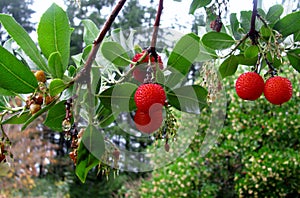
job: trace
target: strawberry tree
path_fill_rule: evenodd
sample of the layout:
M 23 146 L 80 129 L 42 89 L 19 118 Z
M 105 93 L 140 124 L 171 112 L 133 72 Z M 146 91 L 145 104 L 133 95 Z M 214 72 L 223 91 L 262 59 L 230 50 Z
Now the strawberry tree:
M 259 74 L 265 71 L 267 77 L 276 76 L 282 65 L 288 61 L 299 72 L 299 51 L 298 46 L 300 26 L 291 24 L 299 19 L 299 11 L 280 18 L 284 8 L 277 5 L 272 7 L 267 14 L 257 8 L 255 0 L 252 12 L 242 12 L 240 23 L 234 13 L 230 17 L 230 26 L 226 27 L 222 26 L 221 3 L 217 6 L 219 10 L 217 17 L 210 25 L 214 30 L 203 35 L 197 35 L 193 33 L 182 35 L 174 42 L 163 42 L 163 47 L 157 47 L 165 36 L 173 32 L 164 33 L 159 27 L 164 0 L 159 1 L 155 23 L 151 29 L 152 37 L 144 42 L 145 38 L 139 36 L 136 43 L 135 31 L 130 30 L 114 29 L 108 35 L 111 25 L 127 0 L 120 0 L 100 31 L 90 19 L 83 20 L 84 32 L 84 50 L 79 54 L 70 56 L 70 38 L 73 30 L 70 26 L 66 12 L 56 4 L 52 4 L 40 19 L 37 31 L 38 43 L 34 42 L 22 27 L 10 15 L 0 14 L 0 22 L 11 38 L 0 47 L 0 90 L 1 130 L 2 134 L 1 149 L 1 157 L 5 162 L 9 143 L 9 130 L 5 130 L 9 124 L 21 124 L 23 130 L 29 126 L 31 122 L 40 117 L 44 118 L 43 124 L 53 130 L 62 132 L 65 136 L 65 141 L 71 141 L 70 156 L 76 166 L 76 174 L 83 183 L 89 171 L 96 166 L 100 172 L 108 175 L 111 170 L 125 169 L 130 171 L 126 166 L 135 167 L 134 171 L 146 171 L 166 165 L 184 152 L 197 129 L 196 125 L 186 126 L 185 121 L 197 120 L 203 108 L 210 108 L 218 122 L 212 124 L 214 129 L 208 136 L 203 146 L 202 155 L 208 152 L 217 136 L 224 117 L 224 95 L 219 93 L 224 89 L 219 81 L 213 82 L 206 87 L 187 81 L 193 63 L 219 58 L 224 59 L 219 68 L 222 78 L 234 74 L 239 64 L 253 66 L 255 73 Z M 114 142 L 116 132 L 130 138 L 134 136 L 151 144 L 164 145 L 150 154 L 165 160 L 161 163 L 152 164 L 147 161 L 146 154 L 127 151 Z M 194 1 L 191 6 L 191 13 L 201 7 L 209 5 L 211 1 L 200 2 Z M 268 91 L 270 98 L 274 97 L 273 91 Z M 138 158 L 144 159 L 143 163 L 136 163 Z M 118 127 L 115 131 L 110 130 L 109 126 Z M 292 35 L 294 42 L 286 42 Z M 225 49 L 230 49 L 228 54 L 223 55 Z M 74 65 L 70 65 L 69 59 L 72 58 Z M 210 73 L 213 68 L 208 68 L 206 74 Z M 278 83 L 269 88 L 274 90 Z M 287 99 L 277 104 L 289 101 Z M 216 100 L 219 105 L 214 106 Z
M 199 115 L 202 108 L 207 107 L 208 91 L 200 85 L 187 83 L 186 78 L 192 64 L 200 52 L 200 37 L 192 33 L 181 36 L 174 45 L 165 45 L 163 51 L 158 51 L 157 42 L 163 36 L 159 27 L 163 1 L 159 3 L 156 20 L 152 32 L 151 41 L 142 46 L 142 42 L 134 43 L 134 32 L 117 29 L 112 31 L 110 36 L 106 35 L 109 31 L 111 25 L 126 1 L 120 0 L 101 30 L 90 20 L 81 21 L 84 27 L 84 48 L 81 54 L 70 56 L 70 38 L 73 30 L 70 26 L 66 12 L 56 4 L 52 4 L 42 16 L 37 29 L 37 45 L 20 25 L 10 15 L 0 14 L 0 22 L 11 38 L 0 47 L 1 78 L 0 82 L 1 102 L 1 129 L 2 134 L 1 153 L 1 161 L 4 161 L 9 145 L 9 124 L 21 124 L 23 130 L 30 126 L 31 122 L 40 117 L 44 119 L 43 124 L 53 130 L 63 132 L 66 141 L 71 142 L 70 158 L 76 166 L 76 174 L 83 183 L 90 169 L 97 167 L 100 173 L 109 174 L 110 170 L 116 170 L 121 166 L 127 163 L 126 152 L 115 144 L 106 127 L 113 125 L 118 127 L 125 135 L 139 134 L 151 144 L 155 142 L 161 142 L 164 154 L 173 149 L 180 149 L 174 156 L 180 155 L 187 146 L 179 146 L 183 141 L 174 141 L 184 135 L 179 133 L 181 128 L 177 122 L 182 115 L 176 116 L 175 113 L 182 112 L 194 117 Z M 156 167 L 150 164 L 141 164 L 141 171 L 151 170 Z M 120 116 L 130 116 L 130 120 L 125 125 L 120 122 Z M 68 64 L 71 57 L 75 65 Z M 165 58 L 165 64 L 161 59 L 162 54 Z M 13 44 L 18 44 L 16 49 Z M 16 105 L 17 101 L 21 103 Z

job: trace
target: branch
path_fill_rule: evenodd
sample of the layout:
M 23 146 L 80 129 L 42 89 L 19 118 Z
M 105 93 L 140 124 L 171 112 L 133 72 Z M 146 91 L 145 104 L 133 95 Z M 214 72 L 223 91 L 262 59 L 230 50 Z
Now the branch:
M 258 43 L 257 38 L 258 40 L 259 35 L 255 28 L 255 24 L 257 15 L 258 15 L 257 6 L 257 0 L 253 0 L 253 9 L 252 13 L 251 22 L 250 30 L 248 34 L 250 39 L 251 39 L 253 45 L 257 45 Z
M 160 20 L 163 8 L 163 0 L 160 0 L 159 2 L 156 18 L 154 24 L 152 38 L 150 47 L 149 52 L 155 59 L 156 61 L 157 57 L 156 50 L 155 50 L 157 39 L 158 32 L 160 23 Z
M 105 23 L 103 27 L 95 41 L 94 40 L 92 51 L 91 51 L 85 64 L 84 67 L 78 74 L 74 79 L 73 82 L 77 81 L 77 80 L 84 83 L 90 82 L 90 73 L 93 61 L 95 60 L 96 55 L 101 43 L 105 37 L 106 34 L 109 30 L 112 24 L 120 11 L 124 5 L 126 1 L 127 0 L 120 0 L 115 7 L 110 16 Z

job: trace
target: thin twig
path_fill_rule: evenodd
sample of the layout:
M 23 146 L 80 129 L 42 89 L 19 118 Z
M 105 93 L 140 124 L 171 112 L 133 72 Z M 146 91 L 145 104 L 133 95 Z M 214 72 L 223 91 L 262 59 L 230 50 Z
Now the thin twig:
M 90 82 L 90 73 L 92 65 L 92 64 L 94 61 L 99 48 L 101 43 L 105 37 L 115 19 L 120 11 L 124 5 L 126 1 L 127 0 L 120 0 L 117 4 L 109 17 L 105 23 L 97 38 L 95 40 L 93 44 L 93 47 L 83 68 L 74 79 L 73 82 L 76 81 L 78 81 L 84 83 Z
M 160 0 L 159 2 L 156 18 L 154 23 L 153 30 L 152 38 L 150 46 L 150 51 L 151 55 L 155 58 L 155 60 L 157 59 L 156 48 L 155 50 L 156 46 L 156 45 L 158 33 L 160 22 L 160 20 L 163 8 L 163 0 Z
M 248 34 L 250 39 L 251 39 L 253 45 L 257 45 L 258 43 L 257 39 L 259 36 L 259 35 L 255 28 L 256 18 L 258 13 L 257 8 L 257 0 L 253 0 L 253 9 L 251 19 L 251 23 L 250 30 Z

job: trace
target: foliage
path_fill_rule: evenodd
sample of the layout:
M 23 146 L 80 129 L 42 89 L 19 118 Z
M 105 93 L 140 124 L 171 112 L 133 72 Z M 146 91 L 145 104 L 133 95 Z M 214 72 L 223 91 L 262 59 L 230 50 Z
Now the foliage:
M 155 168 L 158 160 L 181 154 L 182 144 L 191 142 L 188 129 L 194 120 L 183 122 L 176 120 L 182 115 L 200 115 L 198 136 L 185 155 L 177 159 L 177 164 L 170 165 L 167 169 L 154 171 L 152 182 L 144 182 L 140 190 L 141 196 L 158 196 L 162 193 L 171 195 L 196 197 L 200 196 L 271 195 L 298 195 L 298 160 L 295 150 L 299 148 L 297 123 L 289 124 L 283 121 L 297 118 L 298 114 L 293 107 L 298 102 L 295 96 L 286 109 L 273 107 L 260 100 L 256 104 L 240 102 L 231 94 L 226 126 L 217 146 L 204 158 L 199 158 L 199 143 L 203 141 L 205 128 L 212 113 L 212 103 L 216 98 L 213 92 L 221 89 L 220 83 L 211 78 L 207 84 L 203 81 L 201 85 L 187 80 L 195 68 L 192 63 L 213 60 L 215 64 L 221 59 L 219 70 L 223 78 L 233 76 L 243 65 L 250 66 L 258 73 L 264 73 L 265 77 L 277 75 L 287 75 L 295 81 L 297 74 L 287 66 L 291 65 L 295 71 L 299 71 L 299 10 L 282 17 L 283 9 L 280 5 L 273 5 L 266 13 L 254 5 L 253 11 L 241 11 L 239 20 L 235 13 L 231 14 L 229 25 L 223 26 L 221 19 L 221 3 L 209 1 L 192 1 L 190 13 L 201 7 L 209 6 L 217 12 L 207 16 L 211 19 L 216 17 L 210 25 L 213 30 L 203 35 L 188 33 L 168 42 L 162 41 L 163 47 L 156 49 L 156 42 L 165 35 L 172 36 L 172 31 L 167 32 L 154 28 L 151 40 L 145 34 L 137 43 L 134 30 L 115 29 L 107 36 L 108 31 L 118 13 L 110 15 L 100 33 L 97 23 L 87 19 L 83 19 L 83 43 L 79 42 L 80 47 L 85 46 L 78 54 L 72 56 L 72 35 L 78 30 L 74 21 L 70 22 L 67 12 L 55 4 L 51 5 L 40 19 L 37 32 L 38 41 L 36 45 L 24 28 L 9 15 L 0 14 L 0 22 L 12 38 L 4 43 L 0 48 L 0 93 L 1 125 L 12 124 L 22 124 L 22 130 L 26 129 L 33 121 L 42 116 L 46 116 L 42 123 L 53 130 L 62 132 L 71 148 L 70 156 L 76 166 L 75 174 L 83 184 L 90 171 L 95 170 L 108 176 L 121 166 L 130 169 Z M 133 134 L 144 135 L 137 131 L 131 118 L 136 108 L 133 98 L 134 92 L 140 84 L 132 76 L 133 71 L 149 53 L 154 59 L 158 53 L 165 56 L 166 67 L 156 72 L 149 68 L 150 75 L 145 78 L 147 82 L 163 84 L 168 100 L 164 107 L 165 119 L 161 128 L 147 140 L 137 138 L 137 144 L 142 145 L 137 150 L 131 140 Z M 120 148 L 142 151 L 148 144 L 164 144 L 164 151 L 155 156 L 154 164 L 146 164 L 143 156 L 135 160 L 144 162 L 141 167 L 126 158 L 134 158 Z M 81 1 L 82 6 L 95 6 L 96 10 L 91 12 L 93 16 L 107 4 L 113 5 L 113 1 L 101 1 L 101 5 L 93 1 Z M 141 51 L 142 46 L 146 48 L 140 60 L 132 61 L 134 54 Z M 83 13 L 71 10 L 78 18 L 90 13 L 86 7 L 82 8 Z M 46 80 L 39 80 L 36 75 L 36 70 L 46 74 Z M 184 137 L 176 132 L 179 126 L 185 129 Z M 9 139 L 8 134 L 1 128 L 3 139 Z M 15 106 L 16 98 L 23 100 L 20 105 Z M 140 12 L 129 12 L 135 16 L 143 16 Z M 113 12 L 122 8 L 122 4 L 118 4 Z M 281 130 L 280 134 L 274 134 L 274 128 Z M 158 14 L 155 23 L 159 23 L 160 15 Z M 275 143 L 274 139 L 287 142 Z M 231 80 L 229 90 L 233 89 Z M 70 57 L 74 64 L 70 66 Z M 225 9 L 228 1 L 224 0 Z M 170 148 L 175 153 L 168 153 Z M 290 185 L 285 181 L 293 181 Z M 207 69 L 205 75 L 211 71 Z M 295 92 L 300 94 L 296 87 Z M 13 47 L 16 42 L 17 49 Z M 276 163 L 276 167 L 270 164 Z
M 121 29 L 113 31 L 114 35 L 101 41 L 100 51 L 96 53 L 95 61 L 92 60 L 95 46 L 91 50 L 90 43 L 85 43 L 86 48 L 79 54 L 72 57 L 76 66 L 69 66 L 70 48 L 70 42 L 72 31 L 67 14 L 64 10 L 55 4 L 52 4 L 41 17 L 37 30 L 38 46 L 31 39 L 23 28 L 10 15 L 0 14 L 0 21 L 14 40 L 18 45 L 18 50 L 12 49 L 12 42 L 8 41 L 2 49 L 1 68 L 1 75 L 5 77 L 0 82 L 3 94 L 3 116 L 11 116 L 8 121 L 2 116 L 2 124 L 23 124 L 22 130 L 26 129 L 30 123 L 42 115 L 47 114 L 43 124 L 53 130 L 62 131 L 72 140 L 72 151 L 69 155 L 76 164 L 76 173 L 82 182 L 85 182 L 88 171 L 97 165 L 107 171 L 106 166 L 100 166 L 101 160 L 108 164 L 113 163 L 118 166 L 119 153 L 118 148 L 109 140 L 104 138 L 103 134 L 94 123 L 102 120 L 109 112 L 113 115 L 106 125 L 116 121 L 119 113 L 131 114 L 135 109 L 135 104 L 131 98 L 139 84 L 132 79 L 131 71 L 140 63 L 131 61 L 134 54 L 134 46 L 139 45 L 134 43 L 133 32 L 127 35 Z M 168 66 L 165 70 L 170 73 L 160 72 L 160 79 L 165 79 L 166 85 L 164 85 L 168 96 L 169 108 L 173 105 L 181 111 L 196 114 L 207 105 L 206 97 L 208 92 L 200 86 L 184 86 L 184 78 L 188 75 L 189 69 L 199 53 L 200 38 L 191 32 L 179 39 L 173 48 L 168 48 L 170 55 L 168 59 Z M 98 29 L 92 21 L 84 20 L 84 41 L 89 42 L 88 35 L 98 35 Z M 14 108 L 7 101 L 14 101 L 16 95 L 26 103 Z M 30 70 L 45 74 L 47 79 L 37 77 L 37 72 L 33 73 Z M 23 58 L 21 62 L 13 53 L 20 50 L 18 55 Z M 84 123 L 85 127 L 77 128 L 78 122 Z M 130 64 L 135 66 L 129 70 L 124 68 Z M 194 93 L 184 97 L 184 92 Z M 128 106 L 124 104 L 124 99 L 128 100 Z M 107 111 L 96 111 L 104 107 Z M 185 51 L 188 45 L 191 50 Z M 146 53 L 156 53 L 156 51 L 150 51 Z M 22 119 L 18 119 L 18 115 L 22 115 Z M 50 96 L 51 102 L 46 102 Z M 5 131 L 2 131 L 4 137 L 6 137 Z M 93 120 L 95 116 L 100 120 Z M 86 60 L 91 65 L 85 64 Z M 182 103 L 180 107 L 178 100 Z M 9 65 L 14 62 L 13 66 Z
M 198 133 L 190 147 L 183 156 L 179 158 L 169 166 L 154 171 L 149 179 L 143 180 L 138 189 L 130 188 L 125 192 L 132 196 L 137 193 L 141 197 L 246 197 L 250 196 L 259 197 L 296 197 L 300 195 L 299 188 L 299 157 L 298 153 L 299 147 L 299 123 L 295 120 L 299 119 L 299 97 L 300 92 L 299 87 L 296 86 L 299 80 L 299 76 L 290 69 L 286 69 L 291 72 L 288 76 L 292 81 L 295 88 L 293 97 L 291 101 L 281 107 L 271 106 L 261 98 L 256 103 L 243 101 L 234 93 L 233 84 L 237 74 L 227 79 L 226 84 L 229 98 L 228 99 L 229 105 L 227 111 L 228 118 L 217 143 L 209 153 L 203 157 L 199 157 L 199 146 L 203 140 L 209 119 L 208 112 L 202 114 L 199 124 L 199 129 Z

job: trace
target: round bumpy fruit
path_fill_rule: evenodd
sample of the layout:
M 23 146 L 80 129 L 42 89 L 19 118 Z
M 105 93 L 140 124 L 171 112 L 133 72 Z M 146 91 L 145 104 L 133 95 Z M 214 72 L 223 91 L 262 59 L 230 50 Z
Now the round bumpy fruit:
M 39 70 L 37 71 L 36 71 L 34 75 L 35 75 L 36 79 L 40 82 L 41 82 L 45 83 L 46 81 L 46 76 L 44 72 L 45 71 Z
M 151 66 L 155 75 L 156 71 L 156 68 L 155 59 L 153 56 L 147 55 L 142 61 L 139 65 L 137 65 L 133 72 L 133 77 L 138 81 L 143 83 L 145 78 L 146 78 L 148 66 L 149 60 L 150 57 L 151 61 Z M 141 52 L 143 53 L 139 53 L 134 56 L 132 60 L 133 62 L 137 62 L 146 52 L 146 51 Z M 158 54 L 157 59 L 157 61 L 160 69 L 163 69 L 163 63 L 160 56 Z M 133 67 L 133 65 L 129 65 L 132 67 Z
M 239 76 L 236 82 L 235 88 L 238 96 L 243 99 L 246 100 L 255 100 L 259 98 L 262 94 L 264 89 L 264 81 L 262 77 L 258 74 L 254 72 L 247 72 Z
M 134 117 L 134 121 L 137 129 L 142 132 L 148 134 L 150 134 L 159 129 L 162 123 L 163 119 L 162 113 L 162 109 L 161 105 L 158 106 L 161 106 L 157 108 L 153 108 L 148 112 L 144 112 L 138 109 Z
M 150 84 L 144 84 L 140 85 L 136 91 L 134 96 L 134 100 L 138 110 L 145 112 L 148 112 L 151 106 L 155 104 L 159 104 L 163 106 L 165 104 L 166 96 L 165 92 L 162 86 L 158 84 L 148 83 Z
M 264 91 L 265 98 L 271 103 L 275 105 L 280 105 L 290 100 L 291 99 L 293 90 L 291 82 L 286 78 L 279 76 L 275 76 L 277 77 L 272 77 L 267 80 L 265 84 Z

